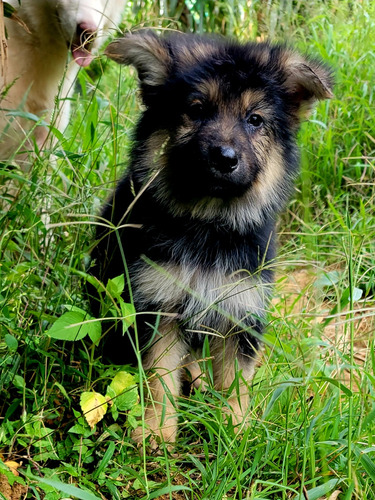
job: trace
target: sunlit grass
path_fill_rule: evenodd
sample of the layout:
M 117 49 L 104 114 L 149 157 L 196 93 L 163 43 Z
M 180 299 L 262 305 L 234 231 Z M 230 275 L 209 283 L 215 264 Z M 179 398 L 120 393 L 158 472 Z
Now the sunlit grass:
M 135 448 L 125 414 L 115 422 L 109 412 L 92 432 L 80 416 L 79 397 L 83 390 L 104 391 L 116 369 L 101 364 L 99 348 L 93 355 L 83 343 L 54 341 L 44 334 L 68 304 L 89 309 L 83 294 L 85 269 L 98 209 L 126 167 L 133 125 L 139 112 L 134 71 L 107 62 L 99 82 L 82 73 L 70 126 L 53 151 L 39 151 L 30 175 L 4 166 L 4 177 L 23 176 L 11 206 L 0 214 L 0 267 L 1 389 L 0 457 L 22 463 L 21 476 L 31 487 L 28 498 L 60 499 L 75 496 L 58 485 L 48 486 L 35 477 L 78 486 L 83 493 L 106 498 L 161 498 L 207 500 L 228 498 L 255 499 L 375 499 L 375 388 L 374 319 L 375 241 L 374 180 L 375 138 L 374 130 L 375 32 L 374 6 L 369 2 L 252 2 L 236 5 L 230 18 L 227 13 L 232 4 L 215 4 L 218 14 L 207 3 L 202 6 L 210 15 L 204 30 L 223 30 L 244 39 L 258 36 L 285 41 L 324 60 L 333 67 L 336 75 L 335 98 L 319 106 L 300 132 L 302 171 L 295 193 L 279 225 L 280 241 L 275 298 L 270 309 L 264 356 L 251 387 L 252 397 L 248 415 L 249 425 L 243 435 L 236 435 L 234 426 L 226 422 L 222 410 L 225 400 L 212 389 L 199 389 L 179 402 L 179 436 L 175 451 L 152 456 Z M 156 23 L 156 2 L 128 15 L 125 25 Z M 195 4 L 195 18 L 201 5 Z M 48 207 L 48 220 L 42 217 Z

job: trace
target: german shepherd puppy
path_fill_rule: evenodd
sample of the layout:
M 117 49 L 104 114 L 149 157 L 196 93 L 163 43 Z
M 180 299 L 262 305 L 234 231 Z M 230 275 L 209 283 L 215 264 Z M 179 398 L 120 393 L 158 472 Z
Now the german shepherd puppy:
M 266 43 L 239 43 L 226 39 L 208 38 L 175 33 L 161 38 L 151 31 L 140 30 L 110 44 L 105 53 L 120 64 L 133 65 L 138 72 L 141 95 L 145 108 L 136 127 L 129 168 L 100 215 L 111 224 L 98 226 L 96 246 L 92 253 L 92 274 L 105 285 L 108 279 L 123 274 L 130 278 L 123 297 L 133 299 L 137 313 L 137 335 L 145 369 L 153 369 L 155 373 L 149 381 L 152 399 L 145 416 L 150 433 L 170 442 L 176 438 L 177 418 L 171 395 L 178 396 L 181 389 L 181 367 L 186 365 L 189 354 L 199 352 L 207 337 L 212 360 L 214 386 L 226 392 L 233 385 L 236 370 L 240 370 L 242 383 L 239 395 L 229 397 L 232 414 L 239 423 L 246 411 L 249 391 L 246 382 L 252 378 L 273 280 L 273 273 L 270 264 L 275 256 L 276 218 L 288 199 L 298 170 L 298 156 L 295 138 L 301 120 L 317 100 L 331 97 L 331 72 L 317 60 L 303 57 L 283 46 Z M 118 360 L 126 361 L 134 343 L 134 336 L 126 333 L 121 347 L 114 343 Z M 141 432 L 134 437 L 141 440 Z

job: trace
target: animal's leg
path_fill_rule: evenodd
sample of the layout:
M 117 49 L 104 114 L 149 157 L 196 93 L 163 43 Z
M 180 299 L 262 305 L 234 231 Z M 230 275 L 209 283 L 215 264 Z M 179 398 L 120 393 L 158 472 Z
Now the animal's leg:
M 235 336 L 225 339 L 215 339 L 212 343 L 211 351 L 210 353 L 213 357 L 213 372 L 215 389 L 219 390 L 224 393 L 227 392 L 232 385 L 239 371 L 238 386 L 233 388 L 228 400 L 235 423 L 242 423 L 247 411 L 249 403 L 249 386 L 254 374 L 257 354 L 253 351 L 251 355 L 241 352 L 238 348 L 237 342 Z
M 133 434 L 133 439 L 138 442 L 142 442 L 144 436 L 151 434 L 161 439 L 162 441 L 171 443 L 175 441 L 177 430 L 177 419 L 175 403 L 175 399 L 180 395 L 181 385 L 181 359 L 187 350 L 186 346 L 178 337 L 178 333 L 176 329 L 164 328 L 162 334 L 153 344 L 148 351 L 143 364 L 145 370 L 152 370 L 153 372 L 148 379 L 148 387 L 149 395 L 144 419 L 147 428 L 138 427 Z M 150 445 L 157 448 L 157 443 L 153 440 Z

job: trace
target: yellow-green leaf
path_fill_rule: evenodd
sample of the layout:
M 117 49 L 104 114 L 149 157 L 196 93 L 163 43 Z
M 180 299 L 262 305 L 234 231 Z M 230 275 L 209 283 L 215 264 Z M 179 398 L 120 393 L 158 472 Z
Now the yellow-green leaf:
M 134 376 L 129 373 L 125 371 L 119 371 L 115 376 L 112 381 L 109 387 L 111 387 L 117 395 L 121 394 L 122 393 L 128 388 L 135 385 L 135 380 Z
M 111 383 L 108 387 L 107 392 L 108 397 L 114 398 L 114 402 L 118 410 L 122 411 L 126 411 L 132 408 L 136 403 L 137 405 L 139 399 L 138 392 L 134 376 L 124 371 L 119 371 L 115 376 Z
M 107 405 L 105 397 L 99 393 L 93 391 L 91 392 L 82 392 L 80 400 L 80 405 L 83 413 L 91 429 L 103 418 L 107 410 Z

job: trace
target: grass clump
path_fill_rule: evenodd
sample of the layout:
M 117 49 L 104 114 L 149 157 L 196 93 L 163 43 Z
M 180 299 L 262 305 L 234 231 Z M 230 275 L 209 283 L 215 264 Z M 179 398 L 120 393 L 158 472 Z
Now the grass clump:
M 252 384 L 248 427 L 241 436 L 224 418 L 225 399 L 211 388 L 197 390 L 179 403 L 180 435 L 173 455 L 166 448 L 158 455 L 136 449 L 130 435 L 141 413 L 135 399 L 131 408 L 106 401 L 96 406 L 107 408 L 101 419 L 91 429 L 81 405 L 82 393 L 94 393 L 115 400 L 119 395 L 142 390 L 142 372 L 125 367 L 107 366 L 101 362 L 98 337 L 63 342 L 47 335 L 64 313 L 81 311 L 80 319 L 86 324 L 88 307 L 83 294 L 87 256 L 92 241 L 97 211 L 126 165 L 133 123 L 138 113 L 134 77 L 129 69 L 107 63 L 98 82 L 82 71 L 71 124 L 53 151 L 37 151 L 31 174 L 21 174 L 13 164 L 2 166 L 2 175 L 19 179 L 19 188 L 0 217 L 0 327 L 1 331 L 0 416 L 0 492 L 21 491 L 28 498 L 54 500 L 65 498 L 126 498 L 210 500 L 227 498 L 270 499 L 375 499 L 375 397 L 374 310 L 375 251 L 374 174 L 375 140 L 373 130 L 375 15 L 372 2 L 315 2 L 241 2 L 234 4 L 205 3 L 185 4 L 192 21 L 183 28 L 225 32 L 243 38 L 256 37 L 290 41 L 300 49 L 321 57 L 334 67 L 336 78 L 335 99 L 321 105 L 301 131 L 302 171 L 295 194 L 281 222 L 276 297 L 270 312 L 263 361 Z M 154 24 L 162 4 L 145 2 L 145 8 L 129 14 L 124 25 L 130 28 L 134 14 L 139 25 Z M 181 13 L 168 4 L 159 25 L 170 25 L 169 15 L 182 24 Z M 134 377 L 131 385 L 111 393 L 120 373 Z M 21 474 L 17 477 L 8 466 L 14 465 Z M 48 221 L 42 216 L 48 201 Z

